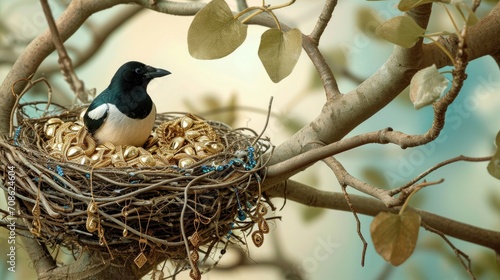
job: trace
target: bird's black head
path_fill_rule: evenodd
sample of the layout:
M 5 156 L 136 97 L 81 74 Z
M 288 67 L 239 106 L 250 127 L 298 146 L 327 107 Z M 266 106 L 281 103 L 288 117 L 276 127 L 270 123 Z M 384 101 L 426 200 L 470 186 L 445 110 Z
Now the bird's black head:
M 169 71 L 157 68 L 152 67 L 136 61 L 130 61 L 121 66 L 117 71 L 113 77 L 111 83 L 111 88 L 115 84 L 120 84 L 121 86 L 128 85 L 131 87 L 140 86 L 146 87 L 151 80 L 155 78 L 160 77 L 171 74 Z

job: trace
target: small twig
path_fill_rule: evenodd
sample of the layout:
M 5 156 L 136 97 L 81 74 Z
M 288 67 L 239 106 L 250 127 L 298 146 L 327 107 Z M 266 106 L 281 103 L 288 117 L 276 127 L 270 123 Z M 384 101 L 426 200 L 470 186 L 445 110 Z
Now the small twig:
M 461 155 L 441 162 L 433 166 L 420 174 L 412 180 L 410 181 L 404 185 L 389 191 L 390 195 L 392 196 L 411 186 L 429 174 L 438 169 L 449 164 L 460 161 L 474 162 L 478 162 L 487 161 L 491 160 L 492 156 L 480 157 L 469 157 Z
M 11 93 L 15 98 L 15 102 L 10 114 L 10 122 L 9 133 L 10 137 L 13 137 L 14 127 L 14 118 L 15 112 L 19 105 L 21 98 L 35 85 L 40 82 L 44 82 L 47 87 L 47 100 L 45 109 L 42 117 L 47 113 L 52 101 L 52 88 L 50 84 L 44 77 L 37 79 L 33 81 L 30 79 L 34 76 L 32 75 L 27 78 L 16 81 L 11 87 Z M 26 82 L 26 85 L 22 91 L 18 94 L 15 93 L 15 87 L 18 82 Z
M 273 98 L 272 95 L 269 102 L 267 114 L 266 121 L 262 130 L 259 135 L 255 138 L 251 145 L 254 146 L 257 142 L 262 136 L 267 128 L 271 114 L 272 102 L 273 102 Z
M 40 0 L 49 28 L 51 32 L 54 44 L 59 56 L 59 62 L 62 72 L 64 73 L 65 79 L 68 83 L 78 99 L 85 103 L 89 102 L 89 96 L 85 92 L 84 84 L 77 76 L 74 70 L 71 59 L 67 53 L 62 39 L 58 30 L 51 11 L 50 7 L 47 0 Z
M 343 172 L 338 168 L 340 164 L 334 157 L 329 157 L 323 160 L 328 167 L 333 171 L 339 182 L 345 199 L 349 207 L 355 218 L 357 226 L 357 232 L 363 244 L 362 254 L 361 261 L 361 266 L 364 266 L 367 247 L 367 243 L 361 232 L 361 224 L 356 211 L 354 207 L 346 190 L 347 185 L 344 178 L 347 172 Z
M 344 195 L 346 201 L 349 207 L 355 218 L 357 227 L 357 233 L 363 244 L 362 254 L 361 259 L 361 266 L 364 267 L 366 252 L 368 244 L 365 239 L 362 233 L 361 232 L 361 223 L 359 219 L 353 204 L 352 203 L 346 190 L 347 185 L 342 185 L 341 188 Z
M 456 256 L 471 278 L 475 280 L 476 279 L 472 271 L 471 261 L 470 260 L 469 256 L 462 251 L 455 247 L 453 243 L 445 236 L 445 234 L 422 221 L 421 226 L 425 229 L 438 235 L 451 247 Z M 463 259 L 467 260 L 467 264 L 465 263 Z

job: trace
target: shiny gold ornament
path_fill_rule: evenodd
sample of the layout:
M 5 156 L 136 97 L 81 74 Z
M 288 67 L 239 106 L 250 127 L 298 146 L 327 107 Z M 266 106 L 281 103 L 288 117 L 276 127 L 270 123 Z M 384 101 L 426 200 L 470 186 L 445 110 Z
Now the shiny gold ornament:
M 258 231 L 254 231 L 252 234 L 252 240 L 254 243 L 256 247 L 260 247 L 263 244 L 264 240 L 264 234 L 260 230 Z
M 44 127 L 45 137 L 49 139 L 54 138 L 56 130 L 57 129 L 57 125 L 47 125 Z
M 201 136 L 196 139 L 198 141 L 196 142 L 204 143 L 212 140 L 208 137 L 209 136 L 203 135 Z
M 57 118 L 52 118 L 48 120 L 47 120 L 46 124 L 48 125 L 57 124 L 61 124 L 64 122 L 61 119 Z
M 90 165 L 91 163 L 91 161 L 89 157 L 87 156 L 83 156 L 81 157 L 76 159 L 76 163 L 83 165 Z
M 138 156 L 139 155 L 139 151 L 137 147 L 133 146 L 127 146 L 127 147 L 124 152 L 124 154 L 123 154 L 125 159 L 128 160 L 132 159 Z
M 201 136 L 200 132 L 199 132 L 195 130 L 188 130 L 190 131 L 186 131 L 184 135 L 187 139 L 191 139 L 189 140 L 195 139 Z
M 87 231 L 91 233 L 97 231 L 98 227 L 98 218 L 95 216 L 92 215 L 87 217 L 86 226 Z
M 143 155 L 139 157 L 139 162 L 145 166 L 155 166 L 156 162 L 156 161 L 153 157 L 153 156 L 149 154 L 150 155 Z
M 258 222 L 258 226 L 259 230 L 263 232 L 265 234 L 269 233 L 270 231 L 269 225 L 268 224 L 266 220 L 262 218 Z
M 82 148 L 77 146 L 73 146 L 69 148 L 66 153 L 67 158 L 70 160 L 74 159 L 84 154 L 84 152 Z
M 98 211 L 98 207 L 96 203 L 97 202 L 92 201 L 92 202 L 88 204 L 87 211 L 87 213 L 96 214 Z
M 195 121 L 191 118 L 187 116 L 184 116 L 181 120 L 181 127 L 185 130 L 186 130 L 192 127 L 194 122 Z
M 183 149 L 184 153 L 186 153 L 188 155 L 192 156 L 196 155 L 196 152 L 194 148 L 190 146 L 187 147 Z
M 222 143 L 214 141 L 209 141 L 204 143 L 205 146 L 207 151 L 208 151 L 215 154 L 221 152 L 224 148 L 224 146 L 222 144 Z
M 180 159 L 178 165 L 181 168 L 185 168 L 195 163 L 195 160 L 194 159 L 189 157 L 185 157 L 185 158 Z
M 184 143 L 185 139 L 182 137 L 176 137 L 172 139 L 171 144 L 171 149 L 176 150 L 180 148 Z

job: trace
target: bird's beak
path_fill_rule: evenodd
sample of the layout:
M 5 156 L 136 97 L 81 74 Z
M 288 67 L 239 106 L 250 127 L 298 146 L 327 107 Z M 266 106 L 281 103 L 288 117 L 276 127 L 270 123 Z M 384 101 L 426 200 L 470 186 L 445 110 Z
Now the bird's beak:
M 172 73 L 168 71 L 163 69 L 151 67 L 152 66 L 147 66 L 147 71 L 144 75 L 146 78 L 151 79 L 164 76 L 171 74 Z

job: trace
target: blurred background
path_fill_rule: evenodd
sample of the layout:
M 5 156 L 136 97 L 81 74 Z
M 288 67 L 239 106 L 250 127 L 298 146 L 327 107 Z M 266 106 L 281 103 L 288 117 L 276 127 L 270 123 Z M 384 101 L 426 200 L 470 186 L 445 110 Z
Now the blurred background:
M 144 10 L 123 19 L 130 7 L 123 5 L 93 15 L 65 45 L 77 67 L 76 72 L 87 88 L 100 92 L 108 85 L 113 74 L 125 61 L 136 60 L 171 71 L 172 75 L 151 81 L 148 90 L 159 112 L 179 111 L 196 113 L 211 119 L 221 120 L 235 127 L 249 127 L 259 132 L 263 127 L 270 96 L 274 97 L 271 121 L 265 133 L 276 146 L 318 115 L 325 100 L 322 86 L 307 55 L 303 53 L 293 73 L 277 85 L 269 79 L 257 55 L 261 35 L 267 28 L 250 25 L 246 42 L 232 54 L 219 60 L 201 61 L 190 57 L 187 48 L 187 33 L 192 17 L 172 16 Z M 371 243 L 369 228 L 372 217 L 361 216 L 362 231 L 369 244 L 364 268 L 360 265 L 362 244 L 356 232 L 356 225 L 352 213 L 311 208 L 287 200 L 284 209 L 270 214 L 283 217 L 270 223 L 271 230 L 261 248 L 242 248 L 249 256 L 243 259 L 236 249 L 229 250 L 218 266 L 202 279 L 341 279 L 469 279 L 453 252 L 440 237 L 421 229 L 417 247 L 410 259 L 398 267 L 389 266 L 375 251 Z M 382 188 L 392 188 L 402 185 L 436 163 L 459 155 L 484 156 L 493 154 L 495 136 L 500 129 L 500 74 L 494 60 L 488 56 L 472 61 L 467 70 L 468 78 L 459 97 L 449 110 L 447 125 L 439 138 L 429 145 L 407 150 L 389 145 L 369 145 L 347 152 L 337 157 L 351 174 Z M 392 50 L 393 45 L 377 38 L 374 31 L 378 23 L 400 14 L 395 7 L 397 1 L 356 1 L 340 1 L 320 43 L 321 49 L 335 72 L 341 91 L 347 93 L 372 74 L 386 61 Z M 500 182 L 489 175 L 484 163 L 455 163 L 427 176 L 429 181 L 445 178 L 445 183 L 422 190 L 412 200 L 412 205 L 437 214 L 487 229 L 500 230 Z M 0 81 L 4 78 L 15 60 L 30 41 L 48 28 L 39 1 L 29 0 L 0 0 Z M 389 127 L 411 134 L 424 133 L 432 122 L 432 108 L 428 107 L 416 111 L 410 101 L 407 92 L 403 92 L 396 100 L 353 131 L 350 136 Z M 276 12 L 281 21 L 308 34 L 314 26 L 325 2 L 317 1 L 298 1 L 291 6 Z M 471 258 L 475 275 L 480 279 L 500 279 L 500 271 L 493 252 L 476 245 L 452 239 L 454 244 Z M 42 65 L 36 74 L 47 78 L 53 87 L 55 102 L 70 106 L 75 99 L 58 69 L 57 57 L 54 53 Z M 319 163 L 292 178 L 320 189 L 339 192 L 340 188 L 329 168 Z M 5 280 L 20 279 L 37 279 L 29 259 L 18 242 L 16 273 L 9 272 L 5 261 L 0 261 L 0 278 Z M 436 4 L 428 32 L 454 31 L 450 20 L 441 6 Z M 45 100 L 47 95 L 46 88 L 41 86 L 32 90 L 24 100 Z M 6 259 L 8 230 L 1 228 L 0 233 L 0 260 Z M 60 15 L 69 1 L 49 1 L 56 17 Z M 477 15 L 482 19 L 497 1 L 483 1 Z M 279 210 L 285 201 L 280 199 L 273 199 Z M 248 1 L 250 5 L 260 5 L 262 1 Z M 266 1 L 269 5 L 283 3 L 279 1 Z M 185 272 L 178 279 L 190 279 Z M 226 1 L 235 9 L 234 1 Z M 358 193 L 348 187 L 348 193 Z

